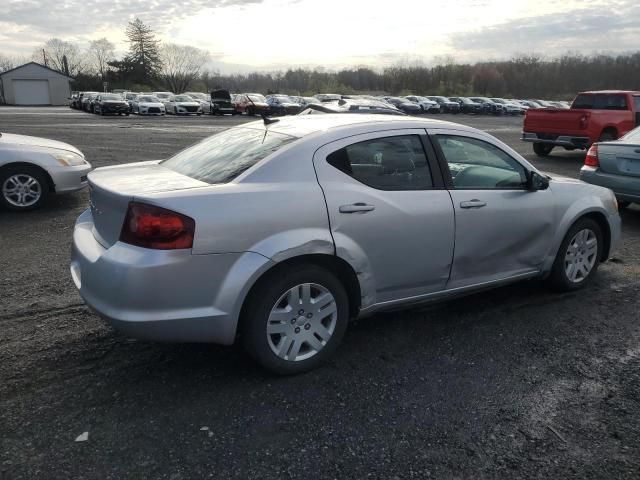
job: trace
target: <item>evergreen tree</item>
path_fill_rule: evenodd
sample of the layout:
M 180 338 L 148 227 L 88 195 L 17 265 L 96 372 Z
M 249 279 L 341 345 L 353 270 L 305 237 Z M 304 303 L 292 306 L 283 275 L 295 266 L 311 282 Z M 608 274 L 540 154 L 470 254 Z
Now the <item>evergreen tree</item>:
M 135 80 L 140 83 L 148 83 L 158 76 L 162 64 L 159 52 L 159 41 L 155 39 L 155 35 L 150 27 L 146 25 L 137 17 L 133 22 L 129 22 L 125 33 L 130 44 L 127 62 L 135 65 Z

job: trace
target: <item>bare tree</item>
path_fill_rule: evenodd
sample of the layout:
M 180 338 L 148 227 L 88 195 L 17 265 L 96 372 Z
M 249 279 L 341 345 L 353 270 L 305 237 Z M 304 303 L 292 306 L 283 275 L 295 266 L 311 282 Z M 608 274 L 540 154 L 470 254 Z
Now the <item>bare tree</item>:
M 209 56 L 208 52 L 194 47 L 174 44 L 163 44 L 160 50 L 160 56 L 162 63 L 161 76 L 171 90 L 176 93 L 182 92 L 188 89 L 191 83 L 200 76 L 200 73 Z
M 10 70 L 18 66 L 18 63 L 15 58 L 9 57 L 2 54 L 0 54 L 0 73 Z
M 48 67 L 68 75 L 73 76 L 83 72 L 86 68 L 85 57 L 78 46 L 72 43 L 56 38 L 51 38 L 46 42 L 42 48 L 38 48 L 34 53 L 32 57 L 36 62 L 44 64 Z
M 88 52 L 90 61 L 93 67 L 103 80 L 109 67 L 108 63 L 115 59 L 115 48 L 114 44 L 104 37 L 97 40 L 91 41 Z

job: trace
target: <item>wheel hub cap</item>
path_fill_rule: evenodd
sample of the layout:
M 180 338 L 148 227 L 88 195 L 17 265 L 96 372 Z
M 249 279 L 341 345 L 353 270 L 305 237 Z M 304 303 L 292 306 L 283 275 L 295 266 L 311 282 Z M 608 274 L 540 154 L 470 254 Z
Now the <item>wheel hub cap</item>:
M 337 321 L 337 306 L 334 298 L 328 289 L 318 284 L 310 283 L 304 283 L 290 289 L 281 296 L 271 310 L 267 324 L 266 331 L 268 343 L 271 349 L 278 357 L 288 361 L 301 361 L 313 357 L 325 347 L 333 334 Z
M 597 260 L 598 245 L 595 233 L 589 229 L 583 229 L 576 233 L 569 243 L 565 257 L 565 272 L 569 281 L 573 283 L 580 283 L 587 277 L 593 268 Z
M 28 207 L 34 205 L 40 198 L 42 193 L 40 184 L 37 179 L 27 174 L 15 174 L 6 179 L 2 186 L 2 192 L 5 199 L 11 205 L 19 207 Z

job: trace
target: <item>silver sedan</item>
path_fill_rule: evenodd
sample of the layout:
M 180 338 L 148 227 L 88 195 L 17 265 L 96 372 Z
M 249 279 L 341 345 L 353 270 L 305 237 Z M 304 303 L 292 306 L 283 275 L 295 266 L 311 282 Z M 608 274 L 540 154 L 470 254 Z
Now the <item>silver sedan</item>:
M 67 193 L 82 189 L 88 185 L 87 174 L 92 168 L 78 149 L 68 144 L 43 138 L 3 133 L 0 137 L 0 206 L 13 210 L 27 210 L 37 208 L 45 202 L 47 196 L 52 193 Z
M 449 298 L 525 279 L 546 278 L 554 288 L 567 291 L 585 287 L 619 241 L 620 221 L 613 192 L 572 179 L 547 177 L 506 145 L 482 131 L 451 123 L 405 117 L 342 114 L 284 118 L 253 122 L 218 133 L 164 161 L 145 162 L 97 169 L 89 175 L 92 206 L 78 218 L 73 237 L 71 275 L 83 299 L 115 328 L 128 335 L 158 341 L 234 343 L 238 337 L 257 361 L 274 372 L 288 374 L 312 369 L 328 358 L 340 343 L 349 319 L 387 310 Z

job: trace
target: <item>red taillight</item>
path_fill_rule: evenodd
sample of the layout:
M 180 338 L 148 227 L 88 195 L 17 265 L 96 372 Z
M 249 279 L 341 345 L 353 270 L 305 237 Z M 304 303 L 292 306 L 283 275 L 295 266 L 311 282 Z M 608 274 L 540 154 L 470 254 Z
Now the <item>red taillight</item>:
M 598 147 L 597 144 L 593 144 L 589 149 L 585 158 L 584 165 L 592 167 L 599 167 L 598 151 Z
M 153 249 L 185 249 L 192 248 L 195 229 L 195 221 L 191 218 L 167 209 L 147 204 L 135 202 L 130 202 L 120 236 L 120 241 L 133 245 Z

